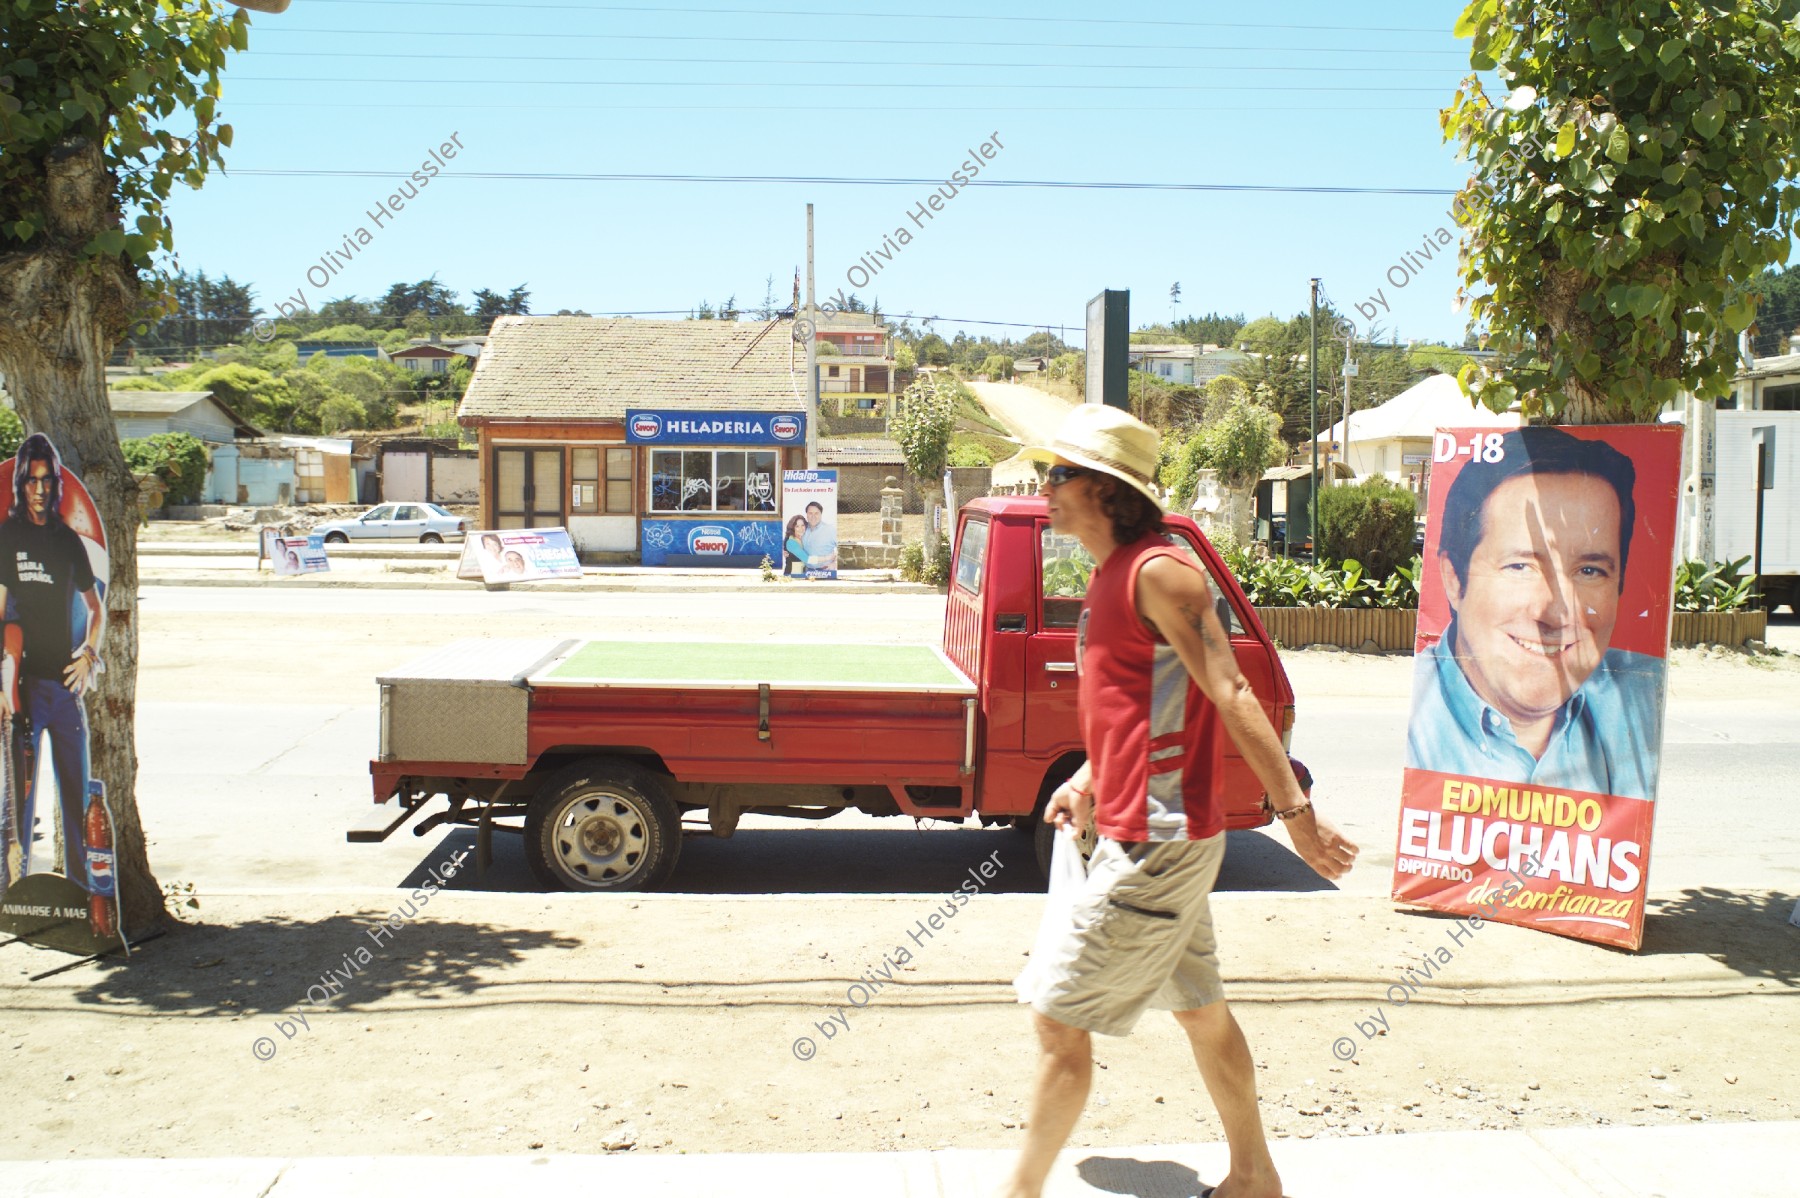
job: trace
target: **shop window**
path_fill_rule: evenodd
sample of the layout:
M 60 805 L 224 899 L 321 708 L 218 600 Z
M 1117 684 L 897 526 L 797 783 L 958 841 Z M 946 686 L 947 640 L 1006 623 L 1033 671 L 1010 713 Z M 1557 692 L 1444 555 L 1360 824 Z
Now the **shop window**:
M 777 455 L 774 451 L 750 450 L 656 450 L 651 455 L 651 506 L 654 511 L 728 512 L 733 511 L 775 512 L 778 496 L 775 484 Z
M 605 463 L 606 513 L 611 514 L 628 514 L 632 513 L 633 450 L 626 448 L 610 448 L 605 451 Z
M 600 452 L 598 448 L 573 448 L 570 455 L 570 514 L 575 515 L 592 515 L 599 513 L 599 472 Z

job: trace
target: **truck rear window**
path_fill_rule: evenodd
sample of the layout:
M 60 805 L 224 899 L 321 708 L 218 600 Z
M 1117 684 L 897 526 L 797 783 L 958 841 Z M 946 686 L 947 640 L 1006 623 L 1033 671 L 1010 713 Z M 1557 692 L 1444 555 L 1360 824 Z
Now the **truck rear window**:
M 969 519 L 964 526 L 954 570 L 954 579 L 957 587 L 972 595 L 979 596 L 989 530 L 989 522 L 985 520 Z
M 1086 595 L 1089 577 L 1093 568 L 1093 560 L 1075 537 L 1054 533 L 1046 523 L 1041 529 L 1043 624 L 1044 629 L 1075 628 Z M 1205 573 L 1210 580 L 1219 617 L 1229 636 L 1245 635 L 1244 626 L 1226 596 L 1226 589 L 1190 540 L 1172 531 L 1166 539 Z

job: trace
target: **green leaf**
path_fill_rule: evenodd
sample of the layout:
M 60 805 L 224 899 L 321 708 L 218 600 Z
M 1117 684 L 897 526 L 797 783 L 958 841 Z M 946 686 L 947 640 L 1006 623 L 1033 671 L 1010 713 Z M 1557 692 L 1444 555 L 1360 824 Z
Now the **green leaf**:
M 1687 49 L 1688 43 L 1681 39 L 1672 39 L 1662 43 L 1657 52 L 1657 57 L 1662 64 L 1667 65 L 1671 63 Z
M 1490 19 L 1494 6 L 1494 0 L 1472 0 L 1457 19 L 1453 27 L 1453 36 L 1460 38 L 1472 38 L 1480 27 Z
M 1622 124 L 1614 127 L 1608 139 L 1606 150 L 1607 157 L 1615 163 L 1624 164 L 1628 161 L 1630 138 L 1627 130 Z
M 1729 305 L 1724 309 L 1723 318 L 1728 328 L 1734 335 L 1743 332 L 1754 322 L 1756 310 L 1755 302 L 1749 298 L 1735 304 Z
M 1620 29 L 1617 34 L 1619 44 L 1629 53 L 1634 52 L 1643 42 L 1645 34 L 1643 30 L 1627 27 Z
M 116 228 L 111 228 L 103 231 L 97 235 L 90 244 L 101 254 L 108 256 L 114 256 L 123 252 L 126 245 L 126 237 L 122 231 Z
M 1573 152 L 1576 140 L 1576 126 L 1572 121 L 1564 123 L 1559 129 L 1555 143 L 1554 153 L 1556 158 L 1566 158 Z
M 1620 231 L 1626 238 L 1635 238 L 1642 224 L 1643 218 L 1642 213 L 1635 211 L 1625 214 L 1620 223 Z
M 1692 119 L 1691 124 L 1696 133 L 1704 140 L 1711 140 L 1720 130 L 1724 122 L 1725 114 L 1724 109 L 1717 97 L 1709 97 L 1700 107 Z
M 1559 223 L 1563 215 L 1563 205 L 1560 200 L 1553 203 L 1547 210 L 1545 214 L 1545 222 L 1553 225 Z

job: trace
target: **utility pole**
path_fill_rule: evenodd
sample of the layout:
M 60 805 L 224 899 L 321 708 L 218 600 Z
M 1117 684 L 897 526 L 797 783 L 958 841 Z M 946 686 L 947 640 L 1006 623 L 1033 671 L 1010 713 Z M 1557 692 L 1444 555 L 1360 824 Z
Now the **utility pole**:
M 809 322 L 810 334 L 806 343 L 806 377 L 807 397 L 805 469 L 816 470 L 818 463 L 818 426 L 820 411 L 816 349 L 818 338 L 818 311 L 814 301 L 814 205 L 809 202 L 806 206 L 806 296 L 805 319 Z
M 1318 560 L 1319 468 L 1318 435 L 1318 380 L 1317 365 L 1319 346 L 1317 322 L 1320 278 L 1315 277 L 1310 280 L 1310 323 L 1309 390 L 1312 449 L 1311 462 L 1309 539 L 1312 545 L 1310 561 L 1316 566 Z

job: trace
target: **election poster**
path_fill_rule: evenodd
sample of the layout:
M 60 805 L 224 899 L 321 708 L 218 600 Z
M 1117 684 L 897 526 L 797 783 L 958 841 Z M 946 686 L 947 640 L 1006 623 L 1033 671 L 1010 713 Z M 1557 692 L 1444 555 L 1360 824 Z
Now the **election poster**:
M 1641 946 L 1665 702 L 1682 431 L 1674 425 L 1439 430 L 1434 439 L 1400 824 L 1392 893 L 1395 900 L 1630 949 Z
M 114 871 L 114 823 L 103 780 L 92 777 L 85 698 L 97 680 L 105 628 L 105 595 L 110 575 L 106 534 L 90 494 L 43 433 L 33 433 L 0 470 L 0 731 L 0 934 L 71 953 L 92 956 L 125 945 Z
M 836 470 L 788 470 L 783 473 L 782 531 L 782 571 L 786 576 L 813 579 L 836 579 L 838 540 L 836 527 L 838 478 Z
M 283 535 L 279 528 L 267 527 L 260 532 L 261 557 L 269 562 L 274 573 L 279 576 L 294 576 L 330 571 L 329 559 L 322 538 L 316 534 L 296 537 Z
M 540 528 L 525 530 L 493 530 L 467 533 L 457 572 L 457 578 L 483 581 L 491 585 L 561 578 L 581 578 L 582 568 L 568 531 L 563 528 Z

